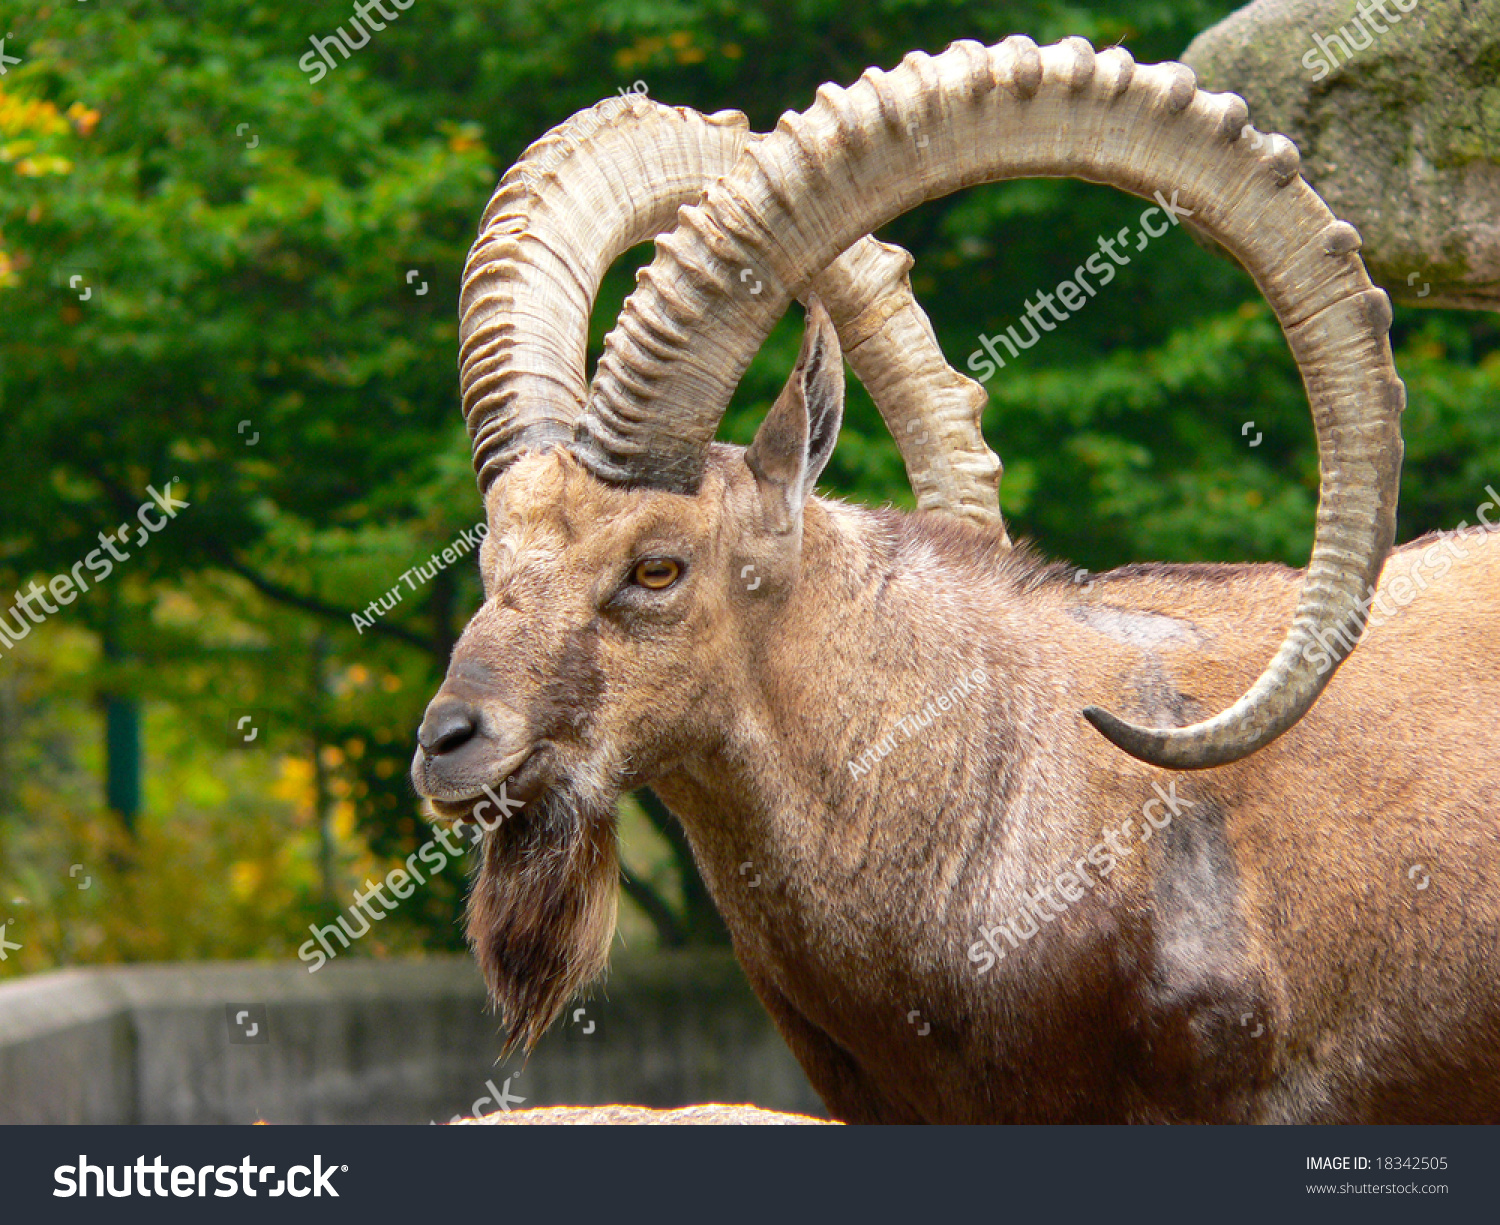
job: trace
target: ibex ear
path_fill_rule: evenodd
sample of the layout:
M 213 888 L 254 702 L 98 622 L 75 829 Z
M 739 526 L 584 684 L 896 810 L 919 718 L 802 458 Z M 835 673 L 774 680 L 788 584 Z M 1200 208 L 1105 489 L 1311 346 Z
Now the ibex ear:
M 832 321 L 816 296 L 809 297 L 806 329 L 799 359 L 787 384 L 761 425 L 744 459 L 755 477 L 769 525 L 773 531 L 789 532 L 799 520 L 802 507 L 833 451 L 841 424 L 844 394 L 842 353 Z

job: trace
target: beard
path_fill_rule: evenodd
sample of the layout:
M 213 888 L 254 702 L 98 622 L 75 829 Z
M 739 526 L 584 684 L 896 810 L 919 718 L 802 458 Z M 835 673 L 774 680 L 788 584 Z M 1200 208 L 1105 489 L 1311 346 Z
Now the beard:
M 550 790 L 501 822 L 484 837 L 481 865 L 467 905 L 467 936 L 487 984 L 492 1004 L 501 1012 L 506 1030 L 505 1057 L 519 1046 L 528 1054 L 572 997 L 604 971 L 616 922 L 619 870 L 614 805 L 588 801 L 566 786 Z

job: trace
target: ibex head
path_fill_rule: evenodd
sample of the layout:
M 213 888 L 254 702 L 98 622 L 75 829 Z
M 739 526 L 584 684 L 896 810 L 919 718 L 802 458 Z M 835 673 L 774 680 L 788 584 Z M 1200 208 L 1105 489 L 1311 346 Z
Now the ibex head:
M 614 802 L 621 790 L 645 784 L 739 717 L 724 705 L 775 643 L 799 587 L 804 502 L 836 439 L 842 394 L 840 344 L 894 431 L 923 505 L 984 522 L 1003 548 L 995 491 L 1000 467 L 978 433 L 983 390 L 947 367 L 905 280 L 908 257 L 863 236 L 916 204 L 963 186 L 1015 177 L 1071 175 L 1177 200 L 1251 272 L 1277 312 L 1305 375 L 1318 433 L 1324 486 L 1316 540 L 1293 627 L 1258 682 L 1226 712 L 1188 728 L 1135 728 L 1098 709 L 1080 712 L 1127 752 L 1158 765 L 1200 769 L 1242 758 L 1277 737 L 1305 713 L 1329 678 L 1305 658 L 1313 631 L 1351 622 L 1392 541 L 1403 391 L 1389 360 L 1389 302 L 1365 277 L 1355 234 L 1298 178 L 1296 149 L 1281 137 L 1251 146 L 1241 99 L 1203 93 L 1182 65 L 1136 66 L 1119 47 L 1098 54 L 1081 38 L 1044 48 L 1014 37 L 992 48 L 961 42 L 936 59 L 914 54 L 889 75 L 872 69 L 847 91 L 824 86 L 813 108 L 754 138 L 737 115 L 708 118 L 636 98 L 607 126 L 586 113 L 537 143 L 500 184 L 469 260 L 462 299 L 464 401 L 491 529 L 480 555 L 487 600 L 456 646 L 447 679 L 424 719 L 412 779 L 442 815 L 464 817 L 490 786 L 527 805 L 488 834 L 469 932 L 516 1041 L 533 1042 L 573 990 L 602 966 L 615 908 Z M 809 301 L 809 328 L 797 371 L 747 451 L 713 443 L 725 404 L 770 328 L 797 296 Z M 622 251 L 670 226 L 613 331 L 591 389 L 584 376 L 587 317 L 604 270 Z
M 743 673 L 783 638 L 776 630 L 798 576 L 803 505 L 835 444 L 842 411 L 842 366 L 837 336 L 825 312 L 815 306 L 800 362 L 750 448 L 714 447 L 694 494 L 622 488 L 599 481 L 563 448 L 527 453 L 493 483 L 488 494 L 490 531 L 479 554 L 486 598 L 454 649 L 447 678 L 422 721 L 412 779 L 440 816 L 463 820 L 488 798 L 500 810 L 479 812 L 489 832 L 480 882 L 472 898 L 470 930 L 482 963 L 509 1016 L 529 1022 L 516 1036 L 530 1045 L 572 993 L 602 968 L 614 926 L 617 873 L 613 808 L 621 792 L 639 786 L 703 740 L 703 728 L 728 725 L 734 698 L 749 686 Z

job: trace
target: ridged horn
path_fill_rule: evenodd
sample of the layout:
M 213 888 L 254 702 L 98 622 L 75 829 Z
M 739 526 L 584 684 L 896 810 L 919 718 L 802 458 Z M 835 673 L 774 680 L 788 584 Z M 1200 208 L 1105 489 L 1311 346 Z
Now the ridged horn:
M 586 398 L 586 350 L 589 315 L 603 275 L 620 254 L 669 226 L 681 202 L 699 198 L 707 181 L 735 162 L 750 135 L 747 120 L 740 113 L 682 116 L 638 94 L 605 100 L 577 114 L 532 144 L 503 178 L 485 212 L 465 267 L 460 298 L 460 385 L 481 491 L 524 450 L 567 443 Z
M 1277 314 L 1304 377 L 1318 440 L 1322 487 L 1315 542 L 1292 625 L 1277 654 L 1248 692 L 1222 714 L 1186 728 L 1139 729 L 1093 707 L 1083 713 L 1102 733 L 1135 757 L 1166 768 L 1204 768 L 1236 760 L 1272 741 L 1306 712 L 1333 672 L 1312 666 L 1319 636 L 1358 624 L 1365 591 L 1375 583 L 1394 534 L 1404 389 L 1390 361 L 1388 298 L 1371 284 L 1357 255 L 1358 238 L 1300 178 L 1297 149 L 1283 137 L 1241 140 L 1249 112 L 1240 97 L 1198 91 L 1192 70 L 1178 64 L 1137 66 L 1122 48 L 1096 52 L 1081 38 L 1040 49 L 1028 39 L 1014 36 L 992 48 L 961 41 L 936 58 L 914 53 L 889 74 L 872 68 L 847 90 L 824 85 L 808 112 L 784 115 L 773 135 L 749 148 L 737 171 L 709 189 L 701 206 L 683 208 L 677 228 L 663 237 L 611 335 L 573 446 L 579 460 L 604 479 L 683 490 L 694 489 L 724 407 L 753 355 L 808 275 L 857 236 L 874 230 L 917 204 L 972 184 L 1022 177 L 1079 177 L 1172 205 L 1225 246 L 1249 271 Z M 763 282 L 762 292 L 751 297 L 737 278 L 745 267 Z
M 828 308 L 846 359 L 871 396 L 900 449 L 919 510 L 939 510 L 996 528 L 1004 544 L 1009 544 L 997 503 L 1002 468 L 999 459 L 985 443 L 979 424 L 988 396 L 983 386 L 953 369 L 946 361 L 927 316 L 914 297 L 908 275 L 913 259 L 903 248 L 866 237 L 811 280 L 812 291 Z
M 760 140 L 737 111 L 706 116 L 687 108 L 669 108 L 633 94 L 609 99 L 579 113 L 534 143 L 504 178 L 491 200 L 467 262 L 461 299 L 461 387 L 481 490 L 522 451 L 568 441 L 585 400 L 585 355 L 589 314 L 603 274 L 622 252 L 669 227 L 681 205 L 699 200 L 707 184 L 730 170 L 748 142 Z M 813 279 L 813 290 L 823 295 L 855 374 L 866 385 L 899 444 L 920 508 L 942 510 L 1001 527 L 997 491 L 1001 467 L 979 431 L 984 388 L 949 368 L 906 277 L 912 259 L 901 249 L 864 237 Z

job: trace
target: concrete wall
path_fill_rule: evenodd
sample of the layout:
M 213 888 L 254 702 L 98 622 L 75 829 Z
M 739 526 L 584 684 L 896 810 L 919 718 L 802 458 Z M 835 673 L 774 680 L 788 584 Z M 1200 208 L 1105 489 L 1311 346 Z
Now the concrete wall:
M 454 1115 L 497 1110 L 490 1086 L 534 1106 L 622 1103 L 668 1107 L 713 1100 L 823 1116 L 824 1110 L 728 954 L 672 953 L 616 958 L 605 990 L 571 1008 L 523 1067 L 519 1056 L 500 1069 L 498 1021 L 486 1011 L 482 982 L 468 957 L 405 961 L 336 960 L 311 975 L 301 963 L 204 963 L 58 972 L 0 985 L 0 1123 L 205 1123 L 444 1122 Z

